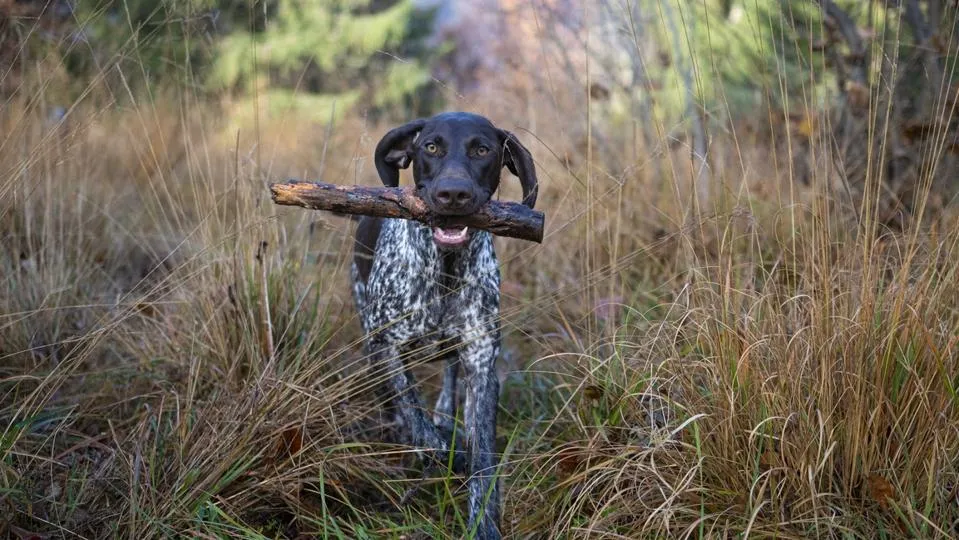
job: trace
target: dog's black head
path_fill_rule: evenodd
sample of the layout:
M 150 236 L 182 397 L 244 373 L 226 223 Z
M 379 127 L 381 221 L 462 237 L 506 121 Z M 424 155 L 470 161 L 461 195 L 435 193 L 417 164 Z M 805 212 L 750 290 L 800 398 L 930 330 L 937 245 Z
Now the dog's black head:
M 523 203 L 532 208 L 535 204 L 538 188 L 534 164 L 529 151 L 509 132 L 495 127 L 487 118 L 470 113 L 454 112 L 440 114 L 428 119 L 418 119 L 389 131 L 378 144 L 375 151 L 375 162 L 378 173 L 385 186 L 396 187 L 399 182 L 399 170 L 413 164 L 413 175 L 417 192 L 435 214 L 446 216 L 460 216 L 472 214 L 489 201 L 499 185 L 501 170 L 504 166 L 520 179 L 523 190 Z M 434 240 L 440 248 L 453 249 L 467 245 L 471 233 L 464 227 L 438 228 L 434 228 Z

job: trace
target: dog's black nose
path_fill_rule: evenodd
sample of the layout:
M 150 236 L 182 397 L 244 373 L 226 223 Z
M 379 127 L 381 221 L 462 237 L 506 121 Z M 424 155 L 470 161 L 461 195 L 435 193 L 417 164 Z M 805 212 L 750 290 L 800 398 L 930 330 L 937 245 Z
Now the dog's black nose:
M 473 191 L 467 183 L 448 182 L 437 189 L 434 196 L 437 203 L 442 206 L 451 209 L 459 209 L 470 205 L 474 199 L 474 195 Z

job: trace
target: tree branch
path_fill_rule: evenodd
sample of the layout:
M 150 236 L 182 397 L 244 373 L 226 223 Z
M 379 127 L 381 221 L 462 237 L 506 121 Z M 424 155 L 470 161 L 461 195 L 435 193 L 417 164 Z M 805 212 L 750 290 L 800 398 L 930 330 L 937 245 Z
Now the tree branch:
M 398 218 L 418 221 L 433 226 L 466 226 L 489 231 L 493 234 L 542 243 L 545 217 L 542 212 L 535 211 L 520 203 L 510 202 L 490 201 L 475 213 L 467 216 L 443 216 L 433 213 L 411 187 L 383 188 L 360 186 L 349 186 L 288 180 L 286 183 L 270 183 L 273 202 L 279 205 L 299 206 L 310 209 L 386 218 Z

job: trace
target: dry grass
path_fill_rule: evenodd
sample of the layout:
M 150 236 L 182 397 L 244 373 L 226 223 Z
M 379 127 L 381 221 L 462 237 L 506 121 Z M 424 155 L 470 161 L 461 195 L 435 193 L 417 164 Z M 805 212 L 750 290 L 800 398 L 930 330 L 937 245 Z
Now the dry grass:
M 549 225 L 543 246 L 503 240 L 505 346 L 500 424 L 505 531 L 515 537 L 723 537 L 738 535 L 793 537 L 954 537 L 959 531 L 959 222 L 955 200 L 948 200 L 904 232 L 886 231 L 879 217 L 880 183 L 867 183 L 853 213 L 827 168 L 815 170 L 809 186 L 794 181 L 777 146 L 728 134 L 713 141 L 715 187 L 711 209 L 699 215 L 688 212 L 690 166 L 685 148 L 671 149 L 665 138 L 624 174 L 607 174 L 590 138 L 582 142 L 558 115 L 527 106 L 527 118 L 495 118 L 505 125 L 536 125 L 534 144 Z M 0 109 L 0 458 L 0 532 L 22 536 L 31 530 L 57 537 L 392 537 L 455 538 L 465 533 L 459 478 L 428 481 L 406 507 L 398 500 L 420 478 L 407 449 L 391 445 L 373 402 L 347 285 L 349 221 L 270 205 L 264 182 L 290 175 L 342 182 L 374 182 L 368 156 L 385 127 L 349 117 L 330 129 L 287 118 L 261 118 L 258 131 L 233 132 L 214 107 L 185 90 L 155 97 L 103 97 L 95 86 L 60 119 L 51 119 L 43 88 L 11 100 Z M 917 193 L 918 208 L 930 197 L 931 182 Z M 829 156 L 829 146 L 812 145 L 814 157 Z M 464 107 L 495 110 L 473 101 Z

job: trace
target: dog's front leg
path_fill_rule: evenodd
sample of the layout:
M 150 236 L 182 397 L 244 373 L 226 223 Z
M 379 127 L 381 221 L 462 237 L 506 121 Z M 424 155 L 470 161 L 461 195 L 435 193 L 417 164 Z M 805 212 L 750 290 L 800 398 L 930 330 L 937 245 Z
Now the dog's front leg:
M 475 538 L 484 540 L 499 539 L 500 506 L 498 482 L 496 475 L 497 461 L 495 451 L 496 421 L 499 393 L 499 384 L 495 370 L 495 362 L 499 347 L 498 332 L 494 329 L 486 329 L 482 336 L 463 346 L 461 358 L 466 374 L 465 421 L 468 439 L 469 459 L 468 499 L 469 509 L 469 531 L 475 532 Z
M 450 450 L 449 441 L 433 423 L 429 417 L 416 388 L 413 374 L 407 369 L 401 353 L 401 347 L 394 341 L 384 337 L 371 337 L 368 342 L 368 350 L 372 351 L 371 360 L 379 396 L 385 407 L 402 420 L 411 445 L 426 452 L 431 465 L 446 466 Z M 462 452 L 455 452 L 453 462 L 454 469 L 463 470 L 465 466 L 465 457 Z
M 433 418 L 434 424 L 438 426 L 442 431 L 450 436 L 454 433 L 456 415 L 456 392 L 459 363 L 458 356 L 455 351 L 446 354 L 444 359 L 445 363 L 444 373 L 441 391 L 438 397 L 434 411 Z

